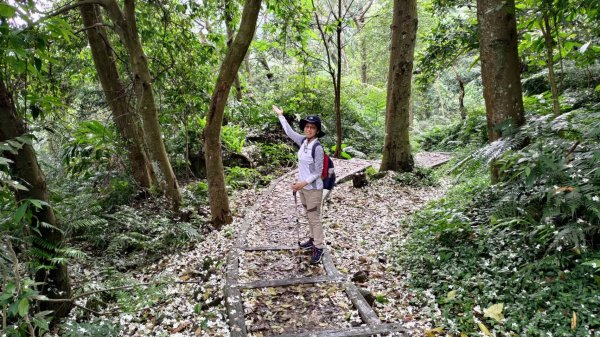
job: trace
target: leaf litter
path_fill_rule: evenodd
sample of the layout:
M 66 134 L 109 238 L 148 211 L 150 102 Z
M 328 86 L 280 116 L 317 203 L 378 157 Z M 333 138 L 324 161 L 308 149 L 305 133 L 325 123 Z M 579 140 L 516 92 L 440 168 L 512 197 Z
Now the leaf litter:
M 289 189 L 290 181 L 284 179 L 266 199 L 259 200 L 260 190 L 237 190 L 231 200 L 231 208 L 235 216 L 233 224 L 207 234 L 204 240 L 190 250 L 167 256 L 143 269 L 124 275 L 124 282 L 166 282 L 157 290 L 163 294 L 148 306 L 117 316 L 100 317 L 100 321 L 121 325 L 121 336 L 230 336 L 223 290 L 226 280 L 226 257 L 239 235 L 247 234 L 245 244 L 254 246 L 297 245 L 298 236 L 296 231 L 298 224 L 306 230 L 306 221 L 296 216 L 293 196 Z M 431 318 L 436 313 L 411 305 L 412 296 L 404 282 L 406 275 L 394 271 L 388 262 L 394 242 L 403 240 L 402 219 L 431 200 L 441 197 L 446 186 L 428 187 L 413 187 L 403 186 L 395 181 L 393 173 L 388 173 L 384 178 L 372 181 L 365 188 L 355 189 L 349 182 L 338 185 L 324 206 L 323 221 L 327 244 L 335 265 L 349 280 L 358 272 L 368 276 L 356 285 L 374 295 L 373 308 L 383 322 L 404 322 L 408 335 L 420 336 L 431 327 Z M 243 290 L 245 318 L 252 336 L 265 336 L 269 334 L 308 328 L 318 330 L 324 324 L 330 327 L 351 327 L 361 324 L 360 317 L 339 285 L 329 283 Z M 246 281 L 324 275 L 322 267 L 310 267 L 307 263 L 309 256 L 300 254 L 296 251 L 268 251 L 243 254 L 240 260 L 240 281 Z M 353 169 L 351 161 L 336 161 L 336 173 L 340 176 Z M 75 309 L 71 315 L 70 320 L 91 320 L 92 315 Z M 97 279 L 89 284 L 90 289 L 102 279 L 102 275 L 86 273 L 88 278 Z M 252 224 L 247 233 L 240 233 L 240 225 L 246 221 Z M 85 299 L 78 304 L 85 305 Z

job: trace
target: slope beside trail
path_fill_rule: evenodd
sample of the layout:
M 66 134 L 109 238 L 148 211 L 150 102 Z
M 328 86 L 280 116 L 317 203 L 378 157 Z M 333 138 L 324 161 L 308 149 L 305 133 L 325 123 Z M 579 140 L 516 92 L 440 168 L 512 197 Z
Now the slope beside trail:
M 328 250 L 322 265 L 312 266 L 308 263 L 310 257 L 297 249 L 296 214 L 293 197 L 289 187 L 296 173 L 292 171 L 274 181 L 266 189 L 237 191 L 230 201 L 235 217 L 234 222 L 219 231 L 212 231 L 192 249 L 168 256 L 133 275 L 133 279 L 142 282 L 166 281 L 154 305 L 129 314 L 109 319 L 121 326 L 121 336 L 368 336 L 387 332 L 391 335 L 422 336 L 424 329 L 430 328 L 430 320 L 436 313 L 414 306 L 413 295 L 406 289 L 404 272 L 395 269 L 391 261 L 392 247 L 405 238 L 401 221 L 408 215 L 444 193 L 446 186 L 422 187 L 407 186 L 397 181 L 396 174 L 389 173 L 361 188 L 354 188 L 349 181 L 339 183 L 324 204 L 322 217 Z M 379 163 L 354 159 L 334 161 L 339 180 L 349 179 L 353 173 Z M 428 153 L 416 155 L 416 164 L 423 167 L 436 166 L 448 160 L 450 155 L 441 153 Z M 301 234 L 305 232 L 306 221 L 300 216 Z M 146 290 L 144 296 L 154 296 Z

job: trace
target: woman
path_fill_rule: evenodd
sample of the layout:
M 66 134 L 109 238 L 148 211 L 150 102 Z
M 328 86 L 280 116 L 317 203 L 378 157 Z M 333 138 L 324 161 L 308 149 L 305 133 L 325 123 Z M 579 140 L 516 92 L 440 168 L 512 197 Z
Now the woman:
M 308 233 L 308 239 L 304 242 L 299 244 L 301 249 L 312 249 L 311 264 L 318 264 L 322 259 L 324 248 L 324 236 L 320 216 L 323 191 L 323 182 L 321 176 L 323 167 L 324 149 L 316 139 L 325 135 L 321 128 L 321 122 L 319 117 L 315 116 L 308 116 L 300 121 L 300 127 L 303 131 L 304 135 L 295 132 L 291 127 L 283 115 L 283 110 L 273 104 L 273 109 L 277 114 L 280 122 L 287 136 L 300 146 L 298 153 L 298 172 L 297 181 L 291 185 L 291 189 L 295 192 L 299 192 L 301 201 L 303 206 L 306 211 L 310 229 Z M 314 150 L 314 159 L 313 156 L 313 146 L 317 146 Z

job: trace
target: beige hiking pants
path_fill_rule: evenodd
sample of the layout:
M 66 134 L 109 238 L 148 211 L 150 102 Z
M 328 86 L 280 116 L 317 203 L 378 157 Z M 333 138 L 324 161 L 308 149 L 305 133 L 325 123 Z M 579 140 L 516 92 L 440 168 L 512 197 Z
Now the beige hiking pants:
M 324 248 L 324 234 L 320 216 L 321 212 L 321 206 L 323 193 L 323 189 L 313 189 L 309 190 L 303 188 L 300 192 L 300 196 L 301 202 L 305 209 L 309 224 L 309 230 L 307 234 L 309 237 L 314 239 L 314 245 L 320 249 Z

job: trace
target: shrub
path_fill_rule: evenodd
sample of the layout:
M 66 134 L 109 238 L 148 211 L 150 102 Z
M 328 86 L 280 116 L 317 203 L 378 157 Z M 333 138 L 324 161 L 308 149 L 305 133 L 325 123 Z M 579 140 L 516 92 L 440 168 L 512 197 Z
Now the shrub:
M 480 333 L 483 326 L 498 335 L 547 336 L 548 331 L 555 335 L 586 336 L 600 332 L 600 299 L 597 295 L 600 284 L 597 261 L 600 255 L 597 243 L 600 221 L 600 175 L 598 171 L 600 156 L 600 116 L 596 112 L 574 111 L 560 116 L 529 117 L 529 123 L 512 136 L 491 144 L 477 153 L 469 163 L 462 166 L 469 169 L 461 176 L 462 181 L 443 198 L 414 215 L 409 222 L 408 239 L 394 251 L 396 267 L 409 275 L 409 283 L 421 292 L 416 301 L 425 306 L 439 309 L 442 314 L 436 317 L 435 325 L 444 327 L 444 332 L 455 335 Z M 501 170 L 500 181 L 494 186 L 488 186 L 487 167 L 483 159 L 495 159 Z M 498 308 L 502 304 L 501 317 L 485 315 L 491 308 Z

